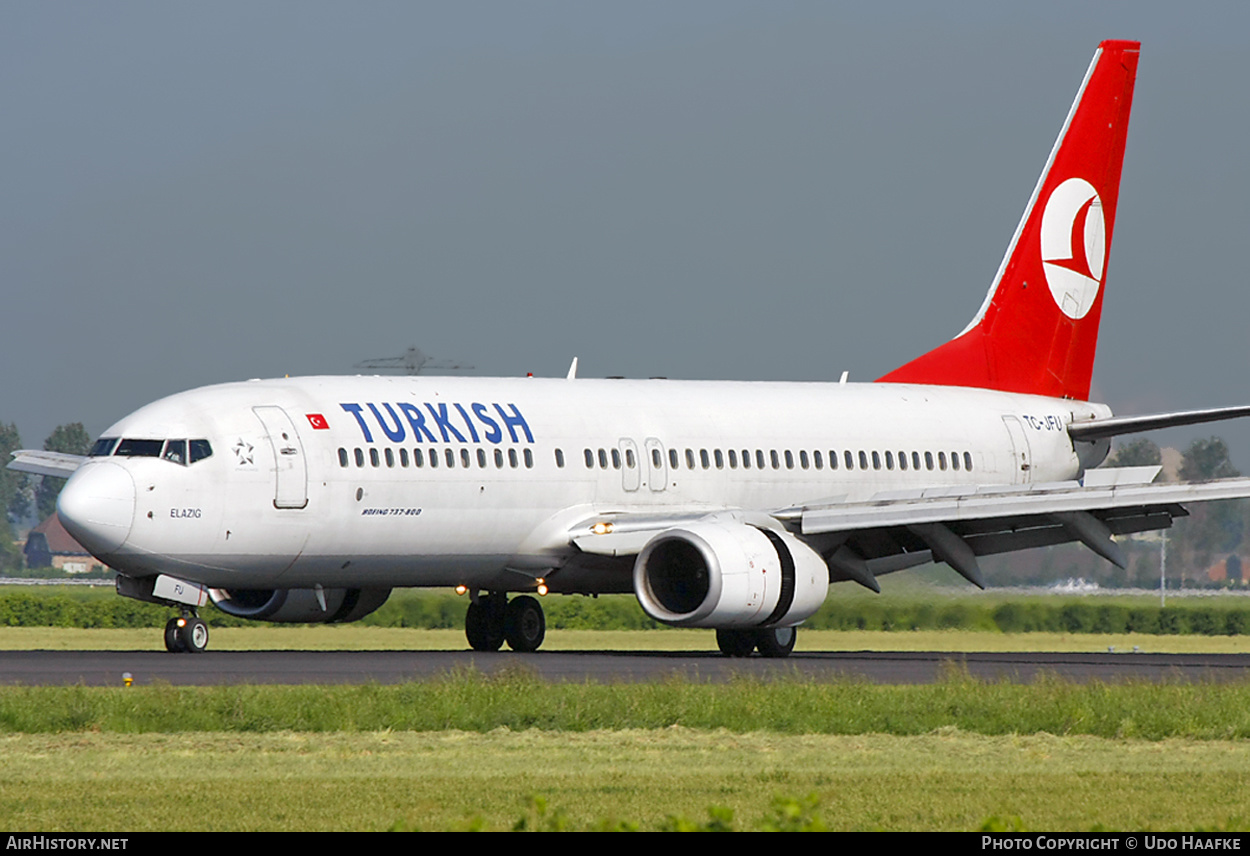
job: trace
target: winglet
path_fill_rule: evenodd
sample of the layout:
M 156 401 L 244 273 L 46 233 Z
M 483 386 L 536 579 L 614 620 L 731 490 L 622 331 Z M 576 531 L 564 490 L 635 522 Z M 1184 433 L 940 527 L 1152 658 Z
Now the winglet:
M 1103 41 L 1098 48 L 979 313 L 958 337 L 878 379 L 883 382 L 966 386 L 1085 400 L 1089 393 L 1111 241 L 1140 44 L 1132 41 Z

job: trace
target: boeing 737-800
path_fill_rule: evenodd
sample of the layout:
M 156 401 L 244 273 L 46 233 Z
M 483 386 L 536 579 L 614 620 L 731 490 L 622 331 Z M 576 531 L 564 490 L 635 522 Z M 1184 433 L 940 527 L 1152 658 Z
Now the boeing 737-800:
M 231 615 L 272 621 L 327 622 L 357 620 L 383 604 L 393 587 L 455 587 L 472 595 L 465 630 L 474 650 L 536 650 L 545 636 L 544 616 L 535 594 L 633 592 L 649 616 L 673 626 L 713 628 L 725 654 L 784 656 L 794 647 L 795 629 L 821 606 L 831 582 L 850 579 L 878 591 L 878 575 L 939 560 L 981 586 L 980 556 L 1077 540 L 1123 566 L 1115 535 L 1168 527 L 1189 502 L 1250 496 L 1250 478 L 1191 484 L 1152 484 L 1158 468 L 1097 469 L 1116 434 L 1246 415 L 1250 407 L 1120 418 L 1088 399 L 1139 46 L 1135 41 L 1100 44 L 979 313 L 959 336 L 872 383 L 755 383 L 604 379 L 555 378 L 305 377 L 223 384 L 177 394 L 141 408 L 107 429 L 86 458 L 22 450 L 10 467 L 69 477 L 57 507 L 66 530 L 118 573 L 119 594 L 181 607 L 164 634 L 169 651 L 202 651 L 209 632 L 195 610 L 210 600 Z

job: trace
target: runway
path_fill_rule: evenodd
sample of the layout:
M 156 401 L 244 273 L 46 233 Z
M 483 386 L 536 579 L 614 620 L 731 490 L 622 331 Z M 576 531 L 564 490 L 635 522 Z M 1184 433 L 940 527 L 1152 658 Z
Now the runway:
M 758 679 L 857 680 L 883 684 L 920 684 L 933 682 L 956 669 L 981 680 L 1029 682 L 1044 674 L 1079 682 L 1230 682 L 1250 678 L 1250 654 L 1185 655 L 1181 654 L 1095 653 L 803 652 L 782 660 L 732 659 L 713 653 L 567 651 L 520 654 L 506 651 L 485 654 L 467 651 L 219 651 L 196 655 L 141 651 L 11 651 L 0 653 L 0 685 L 121 685 L 128 673 L 135 685 L 310 684 L 389 684 L 436 679 L 459 671 L 474 670 L 487 674 L 518 669 L 550 682 L 647 682 L 678 677 L 692 681 L 724 682 L 743 675 Z

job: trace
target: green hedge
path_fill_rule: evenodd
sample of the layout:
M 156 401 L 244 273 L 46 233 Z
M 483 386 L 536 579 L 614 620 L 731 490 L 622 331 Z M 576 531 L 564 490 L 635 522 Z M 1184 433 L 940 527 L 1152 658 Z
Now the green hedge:
M 962 598 L 873 597 L 840 598 L 833 595 L 803 626 L 814 629 L 896 631 L 950 629 L 998 632 L 1133 633 L 1164 635 L 1241 635 L 1250 633 L 1250 599 L 1229 598 L 1216 602 L 1206 598 L 1164 607 L 1089 598 L 1055 597 L 1025 597 L 1007 600 L 989 594 Z M 74 591 L 0 590 L 0 626 L 48 626 L 102 628 L 142 628 L 162 626 L 174 610 L 117 596 L 108 589 Z M 598 597 L 550 596 L 542 600 L 549 629 L 644 630 L 663 626 L 646 616 L 632 595 Z M 361 622 L 372 626 L 462 629 L 469 598 L 441 592 L 398 590 L 384 606 Z M 211 626 L 244 626 L 255 623 L 231 617 L 210 606 L 200 612 Z

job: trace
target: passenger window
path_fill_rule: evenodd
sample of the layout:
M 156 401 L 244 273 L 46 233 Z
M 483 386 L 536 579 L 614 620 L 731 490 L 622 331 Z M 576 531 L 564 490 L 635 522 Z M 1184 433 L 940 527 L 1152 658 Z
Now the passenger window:
M 669 459 L 670 467 L 675 470 L 679 468 L 679 456 L 676 449 L 669 449 Z
M 721 449 L 715 449 L 713 453 L 716 467 L 718 469 L 724 469 L 724 457 Z
M 813 461 L 815 469 L 819 470 L 823 469 L 822 452 L 818 450 L 813 452 Z
M 945 452 L 939 452 L 938 457 L 939 467 L 941 471 L 945 471 L 947 468 L 947 463 L 946 456 Z
M 794 469 L 794 458 L 793 453 L 789 450 L 785 450 L 784 454 L 786 466 L 787 469 Z
M 861 470 L 868 470 L 868 462 L 866 452 L 862 450 L 858 451 L 859 465 Z
M 528 469 L 532 469 L 534 464 L 533 454 L 531 449 L 527 448 L 523 450 L 523 456 L 526 468 Z
M 738 464 L 737 461 L 737 454 L 736 450 L 731 449 L 727 451 L 729 465 L 731 469 L 737 469 Z
M 470 465 L 470 451 L 466 448 L 462 448 L 460 451 L 461 463 L 463 467 L 468 468 Z
M 616 448 L 612 448 L 611 453 L 612 465 L 614 469 L 619 470 L 622 466 L 620 451 Z
M 446 465 L 449 468 L 455 468 L 455 454 L 453 449 L 447 448 L 444 453 Z
M 685 451 L 685 456 L 687 464 L 687 468 L 692 470 L 696 468 L 694 453 L 692 449 L 687 448 Z
M 636 458 L 633 449 L 627 448 L 625 454 L 627 468 L 632 469 L 636 468 Z
M 780 469 L 780 459 L 777 450 L 770 450 L 770 460 L 772 469 L 776 470 Z
M 756 461 L 756 468 L 760 470 L 764 470 L 766 466 L 763 450 L 757 449 L 755 453 Z
M 845 468 L 848 470 L 854 470 L 854 460 L 852 452 L 849 450 L 844 450 L 844 458 Z
M 424 465 L 424 452 L 420 449 L 413 449 L 413 457 L 414 465 L 418 468 L 422 468 Z
M 911 453 L 912 463 L 912 468 L 917 471 L 921 469 L 920 456 L 918 452 L 914 451 Z
M 907 454 L 901 450 L 898 455 L 899 466 L 900 470 L 906 471 L 908 468 L 908 463 Z
M 587 469 L 593 469 L 594 465 L 594 456 L 592 450 L 587 447 L 584 451 L 584 456 L 585 464 Z
M 800 467 L 805 470 L 809 468 L 809 457 L 806 450 L 800 450 L 799 457 Z
M 652 463 L 655 468 L 660 468 L 662 465 L 662 455 L 658 449 L 653 448 L 651 451 L 652 453 Z
M 557 448 L 554 453 L 556 462 L 558 468 L 563 468 L 565 465 L 564 461 L 564 457 L 562 449 Z
M 930 471 L 934 470 L 934 465 L 933 456 L 931 452 L 927 451 L 924 454 L 926 469 Z
M 963 454 L 965 469 L 967 471 L 971 471 L 973 468 L 973 462 L 972 457 L 970 453 L 965 451 Z
M 886 470 L 894 470 L 894 464 L 893 453 L 890 451 L 886 451 L 884 454 L 886 466 Z
M 509 466 L 515 470 L 518 466 L 518 461 L 516 449 L 511 447 L 508 451 Z
M 710 460 L 708 451 L 705 449 L 700 449 L 700 461 L 703 469 L 706 470 L 710 468 Z
M 829 468 L 832 470 L 837 470 L 839 466 L 839 459 L 836 450 L 829 450 Z
M 359 468 L 364 466 L 364 457 L 362 449 L 358 448 L 355 448 L 354 451 L 355 462 L 357 467 Z
M 486 450 L 479 448 L 476 452 L 476 456 L 479 468 L 487 468 L 487 459 Z M 562 465 L 562 454 L 561 457 L 561 467 Z
M 608 464 L 607 463 L 607 456 L 606 452 L 602 447 L 598 451 L 598 457 L 599 467 L 602 469 L 606 469 Z
M 401 467 L 406 468 L 409 466 L 409 459 L 408 450 L 402 447 L 399 451 L 399 455 Z
M 744 449 L 742 452 L 742 467 L 745 469 L 751 469 L 751 454 L 749 450 Z
M 494 462 L 497 469 L 502 469 L 504 465 L 503 451 L 499 449 L 494 449 Z M 593 458 L 588 466 L 593 467 Z
M 348 467 L 349 461 L 349 457 L 346 449 L 341 447 L 338 450 L 338 457 L 340 466 L 344 468 Z
M 872 456 L 873 470 L 881 470 L 881 461 L 880 456 L 878 452 L 874 450 L 871 454 Z
M 380 466 L 380 457 L 377 448 L 370 448 L 369 454 L 371 466 L 376 468 Z
M 392 449 L 388 447 L 385 451 L 385 457 L 386 463 L 389 468 L 393 468 L 395 465 L 395 459 L 394 454 Z
M 960 468 L 960 463 L 959 456 L 958 452 L 951 452 L 951 463 L 952 469 L 958 471 Z
M 430 468 L 437 468 L 439 465 L 439 458 L 437 450 L 431 449 L 428 456 Z

